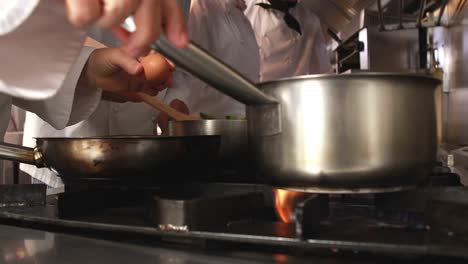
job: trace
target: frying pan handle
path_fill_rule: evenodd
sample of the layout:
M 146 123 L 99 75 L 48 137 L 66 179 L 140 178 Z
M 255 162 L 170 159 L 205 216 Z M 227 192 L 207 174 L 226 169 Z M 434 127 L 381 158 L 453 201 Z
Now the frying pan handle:
M 0 159 L 2 159 L 24 163 L 35 165 L 40 168 L 45 166 L 43 160 L 41 152 L 36 148 L 31 148 L 1 142 L 0 145 Z
M 250 81 L 233 69 L 214 57 L 197 45 L 191 42 L 187 48 L 176 48 L 169 42 L 165 36 L 161 35 L 158 40 L 151 47 L 156 50 L 172 61 L 177 65 L 194 75 L 221 92 L 247 105 L 270 104 L 278 102 L 275 99 L 263 93 Z M 129 31 L 134 31 L 134 25 L 133 20 L 130 16 L 122 26 Z

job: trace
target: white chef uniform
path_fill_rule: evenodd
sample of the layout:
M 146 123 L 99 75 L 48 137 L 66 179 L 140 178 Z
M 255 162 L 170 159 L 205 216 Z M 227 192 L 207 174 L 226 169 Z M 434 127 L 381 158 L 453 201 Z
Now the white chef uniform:
M 30 0 L 22 1 L 0 1 L 0 57 L 2 61 L 0 68 L 0 135 L 3 139 L 10 114 L 11 103 L 15 103 L 21 107 L 34 111 L 57 128 L 61 128 L 75 123 L 85 118 L 94 111 L 100 99 L 101 91 L 84 87 L 76 87 L 82 69 L 91 50 L 81 48 L 86 32 L 82 30 L 77 30 L 67 22 L 66 11 L 62 1 L 56 0 L 46 1 Z M 72 74 L 66 74 L 73 67 Z M 77 56 L 81 50 L 81 57 Z
M 305 7 L 301 0 L 299 0 L 296 6 L 290 10 L 290 14 L 301 24 L 302 35 L 296 31 L 287 26 L 283 18 L 285 13 L 271 9 L 267 10 L 255 4 L 262 3 L 270 4 L 268 0 L 246 0 L 247 8 L 244 12 L 253 27 L 260 50 L 261 63 L 260 64 L 260 81 L 268 81 L 286 77 L 329 72 L 331 68 L 330 61 L 323 35 L 319 18 Z
M 253 82 L 258 82 L 259 64 L 259 59 L 258 48 L 253 31 L 247 19 L 240 9 L 236 8 L 236 3 L 240 0 L 192 0 L 188 25 L 189 34 L 192 40 L 229 65 L 243 74 Z M 233 115 L 239 117 L 245 117 L 245 109 L 244 105 L 219 92 L 186 72 L 179 70 L 175 70 L 173 86 L 166 92 L 165 102 L 169 103 L 175 99 L 179 99 L 185 102 L 192 114 L 197 115 L 201 112 L 206 113 L 217 118 L 223 118 L 228 115 Z

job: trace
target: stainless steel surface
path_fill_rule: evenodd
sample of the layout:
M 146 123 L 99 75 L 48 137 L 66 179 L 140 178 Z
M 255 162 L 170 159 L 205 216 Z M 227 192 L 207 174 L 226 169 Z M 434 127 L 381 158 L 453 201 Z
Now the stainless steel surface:
M 386 13 L 375 12 L 369 9 L 364 10 L 344 27 L 340 34 L 341 38 L 346 41 L 341 44 L 334 44 L 333 49 L 338 56 L 336 68 L 338 73 L 344 72 L 349 68 L 377 72 L 396 72 L 413 73 L 419 70 L 419 61 L 420 57 L 419 46 L 419 37 L 418 30 L 416 26 L 416 16 L 409 16 L 401 12 L 400 0 L 396 0 L 390 2 L 384 11 Z M 362 48 L 358 54 L 350 57 L 343 61 L 343 55 L 340 51 L 345 48 L 347 43 L 358 42 L 362 43 Z M 382 31 L 382 22 L 384 22 L 385 31 Z M 423 21 L 424 27 L 429 22 Z
M 452 195 L 458 191 L 467 192 L 461 187 L 422 187 L 413 191 L 382 196 L 330 196 L 329 211 L 331 215 L 317 226 L 314 212 L 324 207 L 308 203 L 295 206 L 295 217 L 307 226 L 312 220 L 312 227 L 318 227 L 309 231 L 302 228 L 302 237 L 297 231 L 297 225 L 277 222 L 268 217 L 263 221 L 236 221 L 221 229 L 215 228 L 204 231 L 163 231 L 153 227 L 148 223 L 137 221 L 145 218 L 145 212 L 136 210 L 114 210 L 119 208 L 109 208 L 92 213 L 92 217 L 88 214 L 69 220 L 57 218 L 52 207 L 11 208 L 0 210 L 0 222 L 12 225 L 18 225 L 47 230 L 57 230 L 62 233 L 76 234 L 119 241 L 122 246 L 120 253 L 133 243 L 150 245 L 149 251 L 158 254 L 164 245 L 173 249 L 171 253 L 175 258 L 181 254 L 187 254 L 197 262 L 201 256 L 224 256 L 226 261 L 243 259 L 250 263 L 260 262 L 256 254 L 273 254 L 274 258 L 262 259 L 268 262 L 287 263 L 296 258 L 306 263 L 322 263 L 315 261 L 317 257 L 327 256 L 332 259 L 323 263 L 342 263 L 338 260 L 354 260 L 360 263 L 365 259 L 375 263 L 416 263 L 453 263 L 465 263 L 468 257 L 466 236 L 453 235 L 447 232 L 435 233 L 432 225 L 430 230 L 426 228 L 423 214 L 430 213 L 425 205 L 432 199 L 443 195 L 452 199 L 454 203 L 464 196 Z M 40 252 L 53 260 L 59 256 L 72 257 L 76 250 L 81 254 L 87 252 L 92 256 L 106 252 L 99 245 L 95 245 L 95 252 L 78 242 L 76 237 L 69 236 L 55 241 L 53 249 L 49 248 Z M 1 246 L 2 252 L 16 252 L 7 247 L 12 244 L 11 234 L 20 239 L 27 233 L 27 239 L 42 240 L 41 233 L 32 230 L 10 229 L 0 225 L 2 240 Z M 83 255 L 81 261 L 88 263 L 96 259 L 102 262 L 101 255 L 90 259 L 89 255 Z M 276 252 L 288 252 L 292 256 L 276 258 Z M 73 252 L 69 253 L 69 237 L 76 243 L 71 243 Z M 448 259 L 449 256 L 463 258 L 456 262 Z M 249 255 L 239 254 L 244 250 L 249 251 Z M 298 212 L 298 208 L 303 212 L 302 217 Z M 221 263 L 227 263 L 220 259 L 216 259 Z M 140 258 L 134 262 L 141 263 Z M 21 239 L 18 244 L 24 245 Z M 81 201 L 78 195 L 76 201 Z
M 169 198 L 154 196 L 151 198 L 149 207 L 151 224 L 161 230 L 172 231 L 200 231 L 204 230 L 209 231 L 217 228 L 221 229 L 230 223 L 238 221 L 247 221 L 259 216 L 259 213 L 263 207 L 263 197 L 262 193 L 246 193 L 238 194 L 208 195 L 209 196 L 196 195 L 192 196 L 182 195 Z
M 34 149 L 17 145 L 10 144 L 6 143 L 0 143 L 1 147 L 0 148 L 0 158 L 19 162 L 24 163 L 36 165 L 39 167 L 43 167 L 43 163 L 42 165 L 40 161 L 36 161 L 36 152 Z
M 169 137 L 131 136 L 118 137 L 76 138 L 38 138 L 36 151 L 19 146 L 0 144 L 0 157 L 5 159 L 45 166 L 55 172 L 66 181 L 87 180 L 97 181 L 102 180 L 120 180 L 130 182 L 146 181 L 153 182 L 165 182 L 177 179 L 177 174 L 183 172 L 179 169 L 186 167 L 195 172 L 202 168 L 202 164 L 209 163 L 216 164 L 219 150 L 219 137 L 215 136 L 181 137 Z M 157 176 L 169 172 L 173 179 Z M 193 178 L 185 178 L 189 181 L 194 180 L 204 175 L 194 175 Z M 21 157 L 15 153 L 22 153 Z
M 3 171 L 0 170 L 0 184 L 12 184 L 18 182 L 24 184 L 31 183 L 31 176 L 24 172 L 18 169 L 19 163 L 5 160 L 1 161 L 0 159 L 0 166 L 3 162 Z M 16 131 L 17 132 L 11 131 L 9 132 L 7 131 L 4 138 L 4 142 L 7 143 L 21 145 L 23 137 L 23 131 Z M 21 123 L 16 122 L 17 126 L 16 127 L 22 129 L 23 124 L 19 125 Z M 16 118 L 16 120 L 21 120 L 24 124 L 24 119 Z M 12 116 L 13 114 L 13 107 L 12 109 Z M 13 116 L 11 120 L 14 120 Z
M 324 23 L 326 27 L 330 28 L 333 32 L 340 32 L 344 28 L 356 17 L 360 16 L 360 11 L 368 7 L 373 4 L 376 0 L 351 0 L 347 1 L 335 0 L 330 0 L 326 1 L 302 1 L 302 3 L 319 17 L 322 23 Z M 384 6 L 388 1 L 389 0 L 384 0 Z M 341 36 L 342 38 L 345 36 Z
M 381 22 L 378 13 L 371 12 L 366 10 L 362 12 L 361 16 L 355 18 L 340 35 L 343 36 L 348 36 L 348 42 L 358 41 L 362 43 L 363 49 L 356 55 L 349 58 L 345 61 L 340 61 L 346 65 L 344 66 L 339 63 L 336 67 L 339 73 L 343 72 L 348 64 L 354 69 L 364 70 L 376 72 L 416 72 L 419 67 L 419 40 L 417 28 L 394 31 L 381 31 Z M 343 60 L 339 52 L 345 44 L 342 45 L 335 45 L 334 49 L 339 57 L 337 61 Z M 399 17 L 395 19 L 395 30 L 399 25 Z M 388 29 L 389 25 L 384 27 Z
M 73 264 L 94 263 L 102 264 L 107 263 L 125 264 L 129 263 L 150 264 L 162 263 L 167 264 L 197 264 L 206 263 L 210 264 L 227 263 L 272 263 L 276 261 L 277 255 L 270 253 L 248 253 L 233 249 L 224 251 L 222 255 L 218 250 L 177 249 L 166 247 L 160 243 L 153 243 L 153 246 L 143 246 L 130 243 L 114 242 L 44 231 L 0 225 L 0 238 L 1 262 L 14 264 L 21 263 Z M 335 263 L 363 263 L 360 262 L 310 256 L 306 259 L 285 255 L 282 263 L 310 263 L 310 261 L 327 263 L 331 261 Z
M 364 50 L 359 54 L 360 66 L 360 70 L 367 70 L 375 72 L 416 72 L 419 67 L 418 63 L 419 61 L 418 31 L 415 29 L 409 29 L 401 31 L 381 32 L 377 27 L 367 27 L 359 32 L 358 38 L 364 45 Z
M 452 144 L 463 146 L 468 145 L 468 119 L 466 118 L 468 114 L 468 78 L 466 66 L 468 59 L 468 7 L 459 10 L 463 4 L 458 1 L 452 0 L 448 2 L 442 21 L 450 21 L 451 26 L 446 28 L 438 28 L 434 29 L 433 34 L 435 47 L 438 51 L 438 55 L 443 72 L 444 110 L 443 117 L 444 129 L 443 133 L 445 142 Z
M 460 176 L 460 180 L 461 182 L 464 186 L 468 186 L 468 147 L 460 147 L 462 148 L 457 148 L 453 150 L 448 151 L 447 155 L 446 160 L 447 165 L 452 169 L 452 171 Z
M 408 16 L 407 14 L 403 14 L 400 5 L 400 0 L 387 1 L 381 0 L 381 4 L 379 9 L 378 1 L 374 1 L 374 5 L 363 9 L 343 26 L 339 32 L 341 39 L 346 40 L 365 28 L 374 28 L 380 31 L 383 29 L 387 30 L 391 29 L 393 30 L 400 29 L 410 21 L 413 24 L 415 24 L 414 16 Z
M 458 23 L 462 14 L 467 1 L 465 0 L 440 0 L 441 6 L 430 13 L 423 19 L 424 12 L 421 8 L 413 14 L 403 12 L 406 5 L 408 5 L 409 1 L 397 0 L 382 1 L 382 9 L 378 8 L 377 0 L 373 6 L 360 9 L 359 13 L 353 16 L 338 30 L 339 36 L 342 40 L 346 40 L 365 28 L 375 28 L 381 30 L 383 21 L 385 30 L 403 32 L 408 29 L 416 29 L 420 27 L 434 28 L 440 26 L 448 27 Z M 422 0 L 418 2 L 414 1 L 421 7 Z M 322 5 L 322 2 L 314 4 L 318 6 Z M 333 49 L 336 49 L 337 44 L 335 42 Z M 393 38 L 398 38 L 398 35 L 394 35 Z M 431 5 L 435 3 L 431 2 Z M 392 49 L 386 49 L 389 51 Z
M 441 0 L 439 8 L 434 8 L 435 2 L 424 3 L 424 1 L 413 1 L 418 10 L 413 13 L 404 13 L 405 6 L 409 5 L 409 1 L 397 0 L 386 2 L 386 5 L 379 5 L 380 1 L 375 1 L 376 8 L 369 7 L 363 10 L 343 27 L 339 34 L 342 40 L 351 40 L 355 39 L 359 36 L 359 41 L 363 42 L 365 48 L 358 57 L 354 56 L 346 62 L 344 66 L 336 65 L 338 73 L 345 72 L 350 64 L 355 69 L 375 71 L 407 72 L 415 72 L 420 68 L 418 62 L 420 59 L 418 32 L 420 27 L 435 29 L 441 25 L 448 28 L 455 22 L 460 15 L 464 0 Z M 331 49 L 336 50 L 342 48 L 339 44 L 335 43 Z M 424 5 L 431 10 L 425 15 Z
M 289 263 L 306 264 L 310 263 L 325 264 L 369 264 L 388 261 L 390 256 L 376 256 L 372 258 L 343 257 L 338 254 L 315 254 L 311 252 L 307 254 L 282 253 L 271 250 L 276 245 L 270 246 L 270 250 L 255 251 L 250 248 L 234 246 L 219 248 L 214 246 L 200 249 L 200 246 L 190 244 L 181 247 L 167 246 L 158 238 L 151 240 L 151 245 L 138 245 L 134 243 L 116 242 L 87 238 L 55 232 L 48 232 L 31 229 L 0 225 L 0 238 L 1 262 L 15 264 L 33 263 L 62 264 L 79 264 L 88 263 L 104 264 L 108 263 L 119 264 L 137 263 L 142 264 L 217 264 L 221 263 L 232 264 L 279 263 Z M 326 246 L 324 241 L 323 247 L 317 246 L 314 252 L 328 252 L 330 246 Z M 431 246 L 426 246 L 427 249 L 418 247 L 416 251 L 430 251 Z M 288 239 L 278 240 L 277 244 L 289 243 Z M 361 245 L 370 247 L 374 244 L 358 243 Z M 173 233 L 176 238 L 178 232 L 165 232 L 169 235 Z M 154 230 L 153 228 L 146 228 L 148 232 Z M 133 241 L 142 241 L 141 237 Z M 464 263 L 462 260 L 453 263 Z M 346 245 L 351 243 L 342 242 Z M 177 238 L 172 240 L 178 242 Z
M 282 132 L 276 135 L 266 136 L 257 135 L 255 131 L 262 130 L 262 125 L 257 122 L 249 122 L 249 142 L 255 166 L 264 181 L 274 185 L 306 191 L 323 192 L 373 192 L 404 189 L 418 184 L 427 176 L 436 157 L 436 146 L 437 142 L 434 97 L 434 92 L 439 82 L 433 78 L 414 75 L 392 74 L 351 74 L 349 75 L 321 75 L 288 79 L 261 84 L 260 89 L 269 95 L 280 100 Z M 257 119 L 255 106 L 248 106 L 248 121 Z
M 170 121 L 168 127 L 168 136 L 188 136 L 211 135 L 217 135 L 221 136 L 220 151 L 220 162 L 222 162 L 223 166 L 232 169 L 244 167 L 247 165 L 248 145 L 247 120 L 198 120 L 196 121 Z

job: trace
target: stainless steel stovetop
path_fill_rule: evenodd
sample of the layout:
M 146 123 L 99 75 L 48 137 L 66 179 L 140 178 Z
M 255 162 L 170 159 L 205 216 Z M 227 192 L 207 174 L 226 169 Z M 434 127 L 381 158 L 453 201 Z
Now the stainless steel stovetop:
M 441 168 L 426 185 L 411 191 L 396 193 L 369 195 L 309 195 L 294 205 L 291 223 L 281 222 L 274 210 L 273 189 L 267 186 L 251 184 L 235 184 L 219 183 L 184 186 L 165 186 L 139 189 L 125 188 L 73 190 L 41 204 L 37 204 L 38 197 L 42 197 L 40 187 L 29 186 L 28 196 L 18 195 L 24 202 L 15 201 L 14 191 L 10 191 L 9 200 L 0 211 L 0 224 L 88 237 L 95 239 L 116 240 L 131 245 L 139 244 L 148 247 L 195 251 L 211 256 L 229 256 L 235 252 L 257 257 L 249 259 L 252 263 L 261 263 L 265 260 L 284 263 L 292 263 L 323 259 L 332 259 L 334 263 L 362 262 L 381 260 L 399 262 L 438 262 L 448 260 L 465 263 L 468 256 L 468 229 L 465 224 L 468 208 L 468 188 L 459 185 L 457 176 Z

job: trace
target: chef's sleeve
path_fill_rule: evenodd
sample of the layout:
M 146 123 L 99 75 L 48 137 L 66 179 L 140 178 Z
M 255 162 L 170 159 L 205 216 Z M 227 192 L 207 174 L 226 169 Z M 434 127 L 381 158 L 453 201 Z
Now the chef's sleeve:
M 94 49 L 89 47 L 83 47 L 80 54 L 74 63 L 57 93 L 53 97 L 40 101 L 30 101 L 18 98 L 14 98 L 13 103 L 27 110 L 35 113 L 41 118 L 50 124 L 55 128 L 59 130 L 79 122 L 88 118 L 96 110 L 101 98 L 101 90 L 94 87 L 90 87 L 85 85 L 79 85 L 79 79 L 87 61 L 91 53 Z
M 63 85 L 66 75 L 75 61 L 81 49 L 86 34 L 86 30 L 78 30 L 68 22 L 65 5 L 62 1 L 21 0 L 23 1 L 0 1 L 0 57 L 2 61 L 0 65 L 0 92 L 14 97 L 32 100 L 42 100 L 54 96 Z

